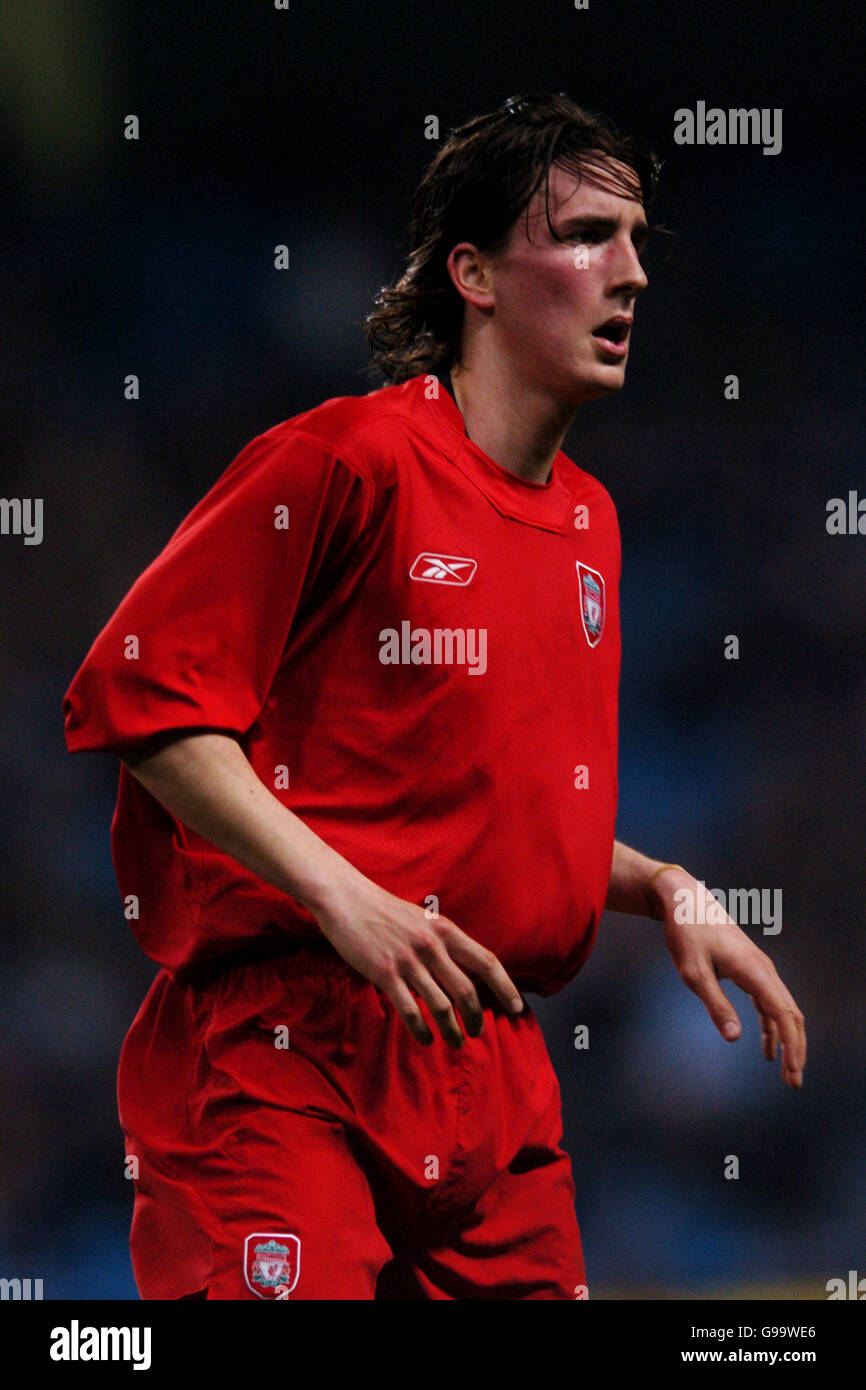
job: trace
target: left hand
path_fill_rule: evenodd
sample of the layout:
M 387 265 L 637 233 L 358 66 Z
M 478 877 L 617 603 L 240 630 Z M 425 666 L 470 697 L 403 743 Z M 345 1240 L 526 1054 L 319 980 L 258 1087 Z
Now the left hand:
M 761 1021 L 763 1054 L 768 1061 L 776 1061 L 777 1049 L 781 1044 L 783 1082 L 795 1089 L 801 1088 L 806 1056 L 804 1016 L 778 974 L 772 961 L 738 926 L 700 883 L 682 870 L 670 868 L 659 874 L 649 890 L 659 910 L 655 914 L 663 922 L 667 948 L 684 983 L 700 998 L 723 1037 L 734 1042 L 742 1031 L 737 1011 L 721 989 L 719 979 L 729 979 L 750 995 Z M 685 914 L 674 894 L 686 887 L 698 909 L 704 900 L 707 910 L 695 912 L 696 923 L 675 920 Z

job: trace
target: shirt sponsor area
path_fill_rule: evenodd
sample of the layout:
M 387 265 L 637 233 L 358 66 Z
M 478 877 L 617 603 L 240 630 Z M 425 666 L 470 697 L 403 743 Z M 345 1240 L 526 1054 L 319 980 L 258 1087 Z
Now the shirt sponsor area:
M 379 634 L 379 659 L 382 664 L 421 665 L 466 665 L 469 675 L 485 674 L 487 667 L 487 628 L 413 628 L 410 621 L 404 620 L 399 629 L 393 628 L 382 629 Z

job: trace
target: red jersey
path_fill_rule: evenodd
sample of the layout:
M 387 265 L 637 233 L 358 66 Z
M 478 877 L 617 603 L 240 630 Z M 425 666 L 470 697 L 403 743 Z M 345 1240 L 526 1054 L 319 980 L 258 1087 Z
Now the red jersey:
M 615 509 L 606 489 L 559 451 L 544 485 L 523 480 L 497 464 L 467 437 L 460 409 L 434 376 L 420 376 L 363 396 L 334 398 L 258 436 L 240 453 L 136 582 L 89 651 L 64 700 L 68 749 L 126 751 L 163 730 L 210 729 L 235 735 L 259 778 L 283 804 L 372 881 L 408 901 L 432 906 L 497 955 L 519 988 L 547 995 L 564 986 L 589 955 L 608 890 L 616 812 L 620 546 Z M 138 900 L 130 922 L 144 951 L 179 980 L 202 964 L 284 952 L 288 939 L 321 935 L 313 914 L 176 821 L 122 766 L 111 848 L 122 897 Z

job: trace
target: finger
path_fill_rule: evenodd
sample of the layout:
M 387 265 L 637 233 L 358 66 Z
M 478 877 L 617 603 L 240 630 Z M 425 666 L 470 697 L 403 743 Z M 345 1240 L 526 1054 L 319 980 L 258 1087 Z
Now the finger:
M 425 1046 L 432 1045 L 434 1037 L 426 1022 L 415 998 L 403 980 L 398 977 L 392 983 L 382 986 L 384 992 L 391 1000 L 400 1016 L 414 1038 Z
M 782 1077 L 787 1083 L 797 1088 L 802 1084 L 802 1073 L 805 1062 L 805 1040 L 795 1016 L 790 1010 L 786 1009 L 781 1015 L 777 1015 L 774 1020 L 778 1030 L 782 1053 Z
M 761 1020 L 762 1034 L 762 1044 L 763 1054 L 768 1061 L 775 1062 L 778 1054 L 779 1038 L 777 1029 L 773 1020 L 762 1016 Z
M 778 1041 L 778 1034 L 773 1019 L 762 1013 L 758 1002 L 754 995 L 749 995 L 759 1015 L 762 1035 L 762 1049 L 764 1057 L 771 1062 L 776 1061 Z
M 802 1080 L 802 1072 L 806 1058 L 806 1041 L 803 1015 L 793 998 L 779 977 L 771 961 L 766 957 L 760 978 L 756 982 L 755 971 L 751 971 L 748 981 L 741 986 L 752 990 L 761 1014 L 772 1020 L 775 1026 L 782 1049 L 782 1074 L 786 1083 L 798 1087 Z M 738 984 L 737 973 L 731 972 L 730 977 Z
M 742 1031 L 737 1011 L 721 989 L 715 975 L 702 971 L 693 975 L 686 970 L 682 975 L 683 980 L 703 1002 L 714 1024 L 725 1039 L 732 1042 L 738 1039 Z
M 440 1032 L 445 1040 L 450 1046 L 461 1047 L 465 1040 L 450 1000 L 424 967 L 419 963 L 404 974 L 404 978 L 427 1005 Z
M 770 1016 L 781 1046 L 782 1062 L 782 1077 L 786 1083 L 796 1088 L 802 1084 L 802 1073 L 805 1062 L 805 1039 L 795 1012 L 787 1006 L 781 1006 Z
M 448 940 L 447 947 L 452 959 L 481 978 L 506 1008 L 512 1013 L 517 1014 L 523 1011 L 524 1005 L 519 991 L 496 956 L 463 933 L 460 929 L 455 927 L 455 935 Z
M 806 1059 L 806 1043 L 804 1019 L 802 1014 L 788 990 L 773 972 L 766 987 L 757 993 L 761 1011 L 773 1020 L 783 1050 L 783 1076 L 785 1080 L 800 1080 Z
M 426 962 L 429 973 L 442 988 L 455 1005 L 468 1035 L 476 1037 L 482 1033 L 484 1017 L 482 1008 L 475 987 L 470 979 L 458 967 L 444 949 L 433 961 Z
M 800 1049 L 801 1068 L 805 1067 L 807 1055 L 807 1042 L 804 1016 L 791 995 L 790 995 L 792 1004 L 794 1008 L 794 1015 L 800 1042 Z

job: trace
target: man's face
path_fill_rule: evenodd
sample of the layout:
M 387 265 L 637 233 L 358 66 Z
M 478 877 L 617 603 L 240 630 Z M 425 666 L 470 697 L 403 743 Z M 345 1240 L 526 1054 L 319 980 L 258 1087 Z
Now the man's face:
M 582 180 L 556 165 L 551 167 L 549 187 L 550 220 L 560 241 L 551 236 L 547 220 L 543 185 L 528 207 L 528 229 L 524 213 L 517 218 L 504 249 L 489 259 L 493 288 L 493 323 L 497 346 L 513 360 L 521 375 L 571 406 L 623 387 L 635 298 L 648 282 L 638 257 L 649 233 L 634 172 L 619 164 L 600 160 L 585 169 Z M 592 181 L 597 174 L 603 180 L 617 174 L 628 180 L 636 195 L 628 198 L 626 189 L 601 188 Z

